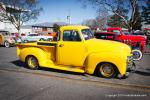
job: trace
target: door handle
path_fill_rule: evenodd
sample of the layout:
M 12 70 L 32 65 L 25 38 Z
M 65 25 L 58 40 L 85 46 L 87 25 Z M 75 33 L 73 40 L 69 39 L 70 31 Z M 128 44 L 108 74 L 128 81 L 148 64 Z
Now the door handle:
M 65 44 L 60 44 L 59 47 L 63 47 L 64 45 Z

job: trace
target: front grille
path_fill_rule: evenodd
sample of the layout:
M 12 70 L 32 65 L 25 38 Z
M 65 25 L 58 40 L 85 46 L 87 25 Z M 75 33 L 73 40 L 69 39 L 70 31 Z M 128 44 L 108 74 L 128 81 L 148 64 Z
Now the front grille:
M 133 56 L 128 56 L 127 59 L 127 63 L 133 62 Z
M 133 64 L 133 57 L 132 56 L 128 56 L 127 59 L 127 71 L 128 71 L 132 68 Z

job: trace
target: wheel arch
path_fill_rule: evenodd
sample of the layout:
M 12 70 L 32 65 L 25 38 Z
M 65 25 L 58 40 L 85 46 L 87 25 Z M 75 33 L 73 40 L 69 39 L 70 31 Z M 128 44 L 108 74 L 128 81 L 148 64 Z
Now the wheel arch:
M 112 66 L 116 69 L 114 70 L 118 72 L 115 73 L 119 74 L 119 71 L 117 67 L 114 63 L 110 62 L 102 61 L 104 62 L 99 62 L 96 66 L 95 71 L 94 69 L 94 74 L 97 74 L 98 68 L 99 66 L 105 63 L 110 63 L 108 64 L 114 65 Z
M 127 65 L 125 56 L 122 55 L 121 57 L 120 54 L 106 53 L 92 53 L 94 54 L 90 54 L 86 59 L 86 63 L 85 64 L 86 68 L 86 72 L 89 74 L 94 74 L 95 71 L 98 65 L 106 62 L 110 63 L 115 66 L 119 74 L 124 75 L 125 75 L 126 71 L 126 67 Z
M 41 66 L 43 61 L 46 61 L 47 60 L 47 56 L 45 52 L 40 48 L 33 47 L 29 47 L 27 48 L 23 48 L 20 52 L 19 57 L 21 61 L 25 62 L 27 57 L 32 56 L 33 56 L 38 60 L 39 64 L 39 66 Z

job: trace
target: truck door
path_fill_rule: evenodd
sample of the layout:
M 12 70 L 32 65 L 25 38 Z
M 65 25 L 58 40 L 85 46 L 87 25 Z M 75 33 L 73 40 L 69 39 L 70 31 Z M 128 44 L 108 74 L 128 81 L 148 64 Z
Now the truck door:
M 63 32 L 62 41 L 59 41 L 57 47 L 57 60 L 58 64 L 66 65 L 75 66 L 83 66 L 86 55 L 84 42 L 81 40 L 80 35 L 78 32 L 78 31 L 71 30 L 67 30 Z

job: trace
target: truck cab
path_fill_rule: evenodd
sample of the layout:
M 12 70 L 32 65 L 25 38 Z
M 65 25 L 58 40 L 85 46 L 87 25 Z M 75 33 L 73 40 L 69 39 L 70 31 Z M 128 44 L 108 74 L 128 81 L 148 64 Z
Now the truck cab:
M 96 39 L 90 29 L 86 26 L 62 26 L 59 33 L 57 33 L 57 40 L 55 41 L 40 41 L 32 43 L 22 43 L 17 45 L 17 54 L 19 57 L 21 61 L 25 62 L 28 67 L 32 69 L 36 69 L 39 67 L 44 67 L 57 69 L 62 70 L 75 72 L 82 73 L 92 74 L 96 73 L 99 77 L 100 76 L 107 78 L 110 78 L 115 77 L 119 75 L 123 77 L 128 74 L 127 73 L 128 69 L 132 67 L 133 63 L 131 51 L 130 47 L 127 45 L 119 42 L 103 40 Z

